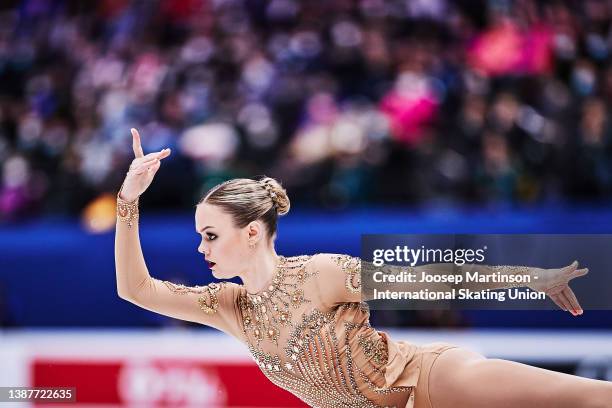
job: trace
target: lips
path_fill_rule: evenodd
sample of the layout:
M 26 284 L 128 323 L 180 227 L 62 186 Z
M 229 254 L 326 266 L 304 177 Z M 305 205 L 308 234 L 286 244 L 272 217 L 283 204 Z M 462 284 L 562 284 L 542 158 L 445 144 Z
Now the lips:
M 214 267 L 216 263 L 211 261 L 207 261 L 208 265 L 209 269 L 210 268 Z

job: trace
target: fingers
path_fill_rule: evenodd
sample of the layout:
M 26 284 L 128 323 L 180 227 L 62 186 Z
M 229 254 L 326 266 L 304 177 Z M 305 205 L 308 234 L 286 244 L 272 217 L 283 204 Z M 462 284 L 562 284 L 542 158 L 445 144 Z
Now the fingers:
M 565 291 L 559 293 L 559 298 L 566 307 L 566 310 L 573 314 L 575 316 L 576 316 L 578 312 L 577 311 L 572 304 L 568 296 L 567 296 Z
M 149 160 L 147 159 L 153 159 L 157 158 L 162 159 L 168 157 L 172 151 L 168 148 L 166 148 L 158 152 L 149 153 L 141 159 Z
M 143 164 L 151 164 L 155 161 L 159 159 L 157 155 L 151 156 L 148 155 L 144 157 L 139 159 L 135 159 L 130 166 L 130 168 L 135 168 L 133 167 L 139 166 Z
M 569 278 L 572 279 L 582 276 L 586 275 L 588 273 L 589 269 L 588 268 L 584 268 L 582 269 L 578 269 L 569 274 Z
M 156 159 L 149 160 L 145 162 L 141 162 L 135 165 L 130 167 L 130 172 L 137 175 L 143 174 L 149 168 L 159 162 L 159 159 L 155 158 Z
M 134 161 L 139 162 L 138 164 L 143 161 L 145 161 L 159 158 L 159 159 L 168 157 L 170 154 L 170 150 L 171 149 L 167 148 L 157 152 L 153 152 L 148 154 L 143 157 L 134 160 Z
M 165 158 L 169 156 L 171 152 L 169 148 L 168 148 L 158 152 L 154 152 L 146 155 L 146 156 L 139 158 L 133 160 L 130 166 L 130 170 L 132 170 L 139 166 L 144 165 L 149 165 L 153 164 L 156 160 L 160 160 Z
M 557 304 L 560 304 L 561 308 L 565 311 L 570 311 L 571 307 L 568 300 L 561 294 L 563 293 L 558 293 L 556 296 Z
M 171 149 L 170 148 L 166 148 L 164 149 L 158 153 L 158 158 L 161 159 L 168 157 L 171 153 Z
M 580 305 L 572 289 L 568 287 L 562 292 L 569 301 L 574 310 L 576 314 L 582 314 L 583 310 Z
M 558 295 L 554 294 L 556 295 L 550 295 L 551 300 L 560 308 L 565 311 L 567 311 L 567 310 L 561 301 L 558 297 Z
M 142 170 L 142 168 L 146 168 L 146 167 L 150 166 L 160 159 L 156 158 L 158 157 L 153 157 L 148 159 L 144 158 L 140 159 L 135 159 L 132 163 L 129 168 L 129 172 L 133 172 Z
M 137 175 L 143 174 L 145 173 L 151 169 L 155 169 L 156 170 L 160 168 L 161 162 L 159 158 L 155 158 L 142 163 L 138 164 L 130 169 L 130 172 Z
M 144 154 L 142 149 L 140 137 L 138 131 L 134 128 L 132 128 L 131 131 L 133 138 L 133 150 L 135 157 L 136 158 L 140 158 L 144 157 Z
M 549 287 L 551 288 L 546 289 L 546 293 L 550 296 L 554 295 L 558 295 L 559 293 L 563 291 L 563 289 L 567 286 L 567 282 L 559 282 L 555 286 Z
M 572 271 L 575 270 L 578 266 L 578 261 L 575 260 L 575 261 L 563 268 L 564 269 L 568 271 Z
M 155 168 L 158 169 L 160 164 L 163 159 L 167 157 L 171 154 L 171 149 L 167 148 L 159 152 L 151 153 L 144 157 L 143 158 L 135 159 L 130 166 L 129 172 L 139 175 L 147 171 L 151 168 Z
M 159 169 L 161 165 L 161 161 L 158 160 L 156 163 L 149 167 L 148 167 L 147 171 L 150 173 L 154 173 Z

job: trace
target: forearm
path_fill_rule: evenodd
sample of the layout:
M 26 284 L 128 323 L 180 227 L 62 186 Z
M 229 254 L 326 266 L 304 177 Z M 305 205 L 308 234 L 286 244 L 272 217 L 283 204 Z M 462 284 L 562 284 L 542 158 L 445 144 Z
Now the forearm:
M 127 221 L 118 218 L 116 223 L 115 246 L 115 258 L 117 289 L 119 296 L 127 299 L 134 298 L 150 278 L 146 265 L 142 251 L 139 238 L 139 229 L 137 220 L 133 221 L 130 228 Z
M 536 279 L 536 272 L 538 268 L 526 266 L 503 265 L 465 264 L 455 269 L 463 276 L 464 280 L 462 287 L 472 290 L 487 290 L 511 288 L 528 287 Z

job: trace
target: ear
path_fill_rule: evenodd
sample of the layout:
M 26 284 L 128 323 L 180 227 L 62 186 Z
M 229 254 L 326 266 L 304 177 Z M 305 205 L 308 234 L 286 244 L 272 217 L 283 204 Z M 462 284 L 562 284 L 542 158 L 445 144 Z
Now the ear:
M 248 235 L 247 237 L 248 241 L 255 243 L 257 243 L 262 237 L 264 232 L 262 224 L 258 221 L 252 221 L 247 225 L 246 230 Z

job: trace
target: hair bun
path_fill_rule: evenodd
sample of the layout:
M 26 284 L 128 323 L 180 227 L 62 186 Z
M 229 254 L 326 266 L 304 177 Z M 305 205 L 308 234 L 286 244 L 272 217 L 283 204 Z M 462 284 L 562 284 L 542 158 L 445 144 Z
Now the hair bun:
M 272 200 L 275 206 L 278 215 L 280 216 L 284 215 L 288 213 L 290 208 L 290 202 L 285 189 L 282 187 L 278 181 L 269 177 L 265 177 L 259 180 L 259 181 L 269 193 Z

